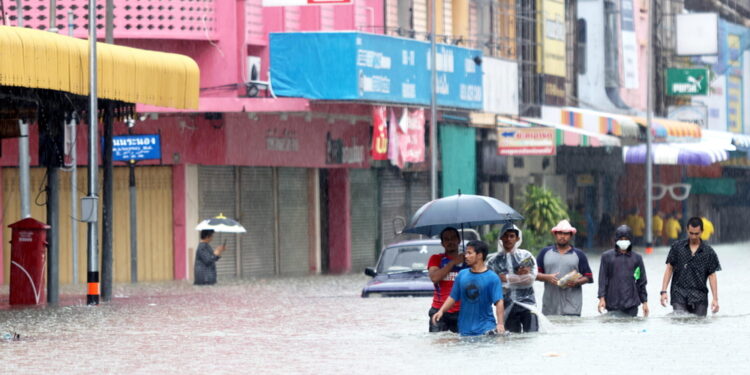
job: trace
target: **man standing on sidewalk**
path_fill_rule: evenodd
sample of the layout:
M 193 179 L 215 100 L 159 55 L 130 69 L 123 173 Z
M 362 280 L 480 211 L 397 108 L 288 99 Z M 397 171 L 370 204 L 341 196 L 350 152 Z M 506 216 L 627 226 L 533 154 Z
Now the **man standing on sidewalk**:
M 504 314 L 502 284 L 498 276 L 486 267 L 485 262 L 488 252 L 488 245 L 481 241 L 471 241 L 467 246 L 465 257 L 466 263 L 472 268 L 462 270 L 455 279 L 455 283 L 450 295 L 442 306 L 431 318 L 433 325 L 437 325 L 445 313 L 456 303 L 460 301 L 462 306 L 459 312 L 458 327 L 460 336 L 472 336 L 501 334 L 505 333 L 504 322 Z M 496 308 L 496 319 L 493 315 L 493 304 Z
M 542 312 L 545 315 L 557 315 L 580 316 L 582 308 L 582 284 L 593 283 L 593 275 L 586 256 L 581 250 L 571 246 L 571 240 L 576 231 L 567 220 L 561 220 L 551 231 L 555 238 L 555 245 L 543 248 L 537 258 L 538 270 L 539 272 L 536 279 L 545 283 L 544 288 Z
M 711 309 L 713 313 L 719 312 L 718 293 L 718 285 L 716 272 L 722 270 L 717 255 L 712 247 L 704 243 L 700 238 L 703 231 L 703 220 L 699 217 L 691 217 L 687 224 L 688 238 L 676 241 L 671 247 L 666 260 L 666 267 L 663 279 L 661 294 L 661 305 L 666 306 L 669 301 L 667 289 L 671 279 L 671 303 L 675 313 L 688 313 L 706 317 L 708 306 L 708 290 L 705 284 L 708 279 L 712 296 Z
M 458 332 L 458 313 L 461 305 L 457 302 L 453 307 L 446 312 L 444 317 L 440 322 L 434 323 L 432 317 L 444 303 L 450 294 L 453 286 L 454 280 L 460 271 L 469 267 L 464 264 L 464 254 L 460 254 L 458 250 L 460 241 L 458 229 L 452 227 L 448 227 L 441 232 L 440 236 L 441 240 L 441 244 L 446 251 L 442 254 L 436 254 L 431 256 L 428 262 L 428 274 L 433 283 L 435 283 L 435 288 L 432 305 L 428 313 L 430 319 L 429 328 L 429 332 L 434 332 L 447 331 Z

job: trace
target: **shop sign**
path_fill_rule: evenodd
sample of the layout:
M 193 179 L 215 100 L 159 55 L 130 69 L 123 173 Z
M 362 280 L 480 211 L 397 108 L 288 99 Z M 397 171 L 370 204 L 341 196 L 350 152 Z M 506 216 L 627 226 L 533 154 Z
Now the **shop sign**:
M 497 154 L 509 156 L 518 155 L 553 155 L 556 153 L 555 140 L 555 130 L 550 128 L 521 128 L 514 127 L 510 128 L 498 128 L 497 145 Z
M 140 160 L 161 159 L 161 146 L 159 134 L 142 134 L 140 135 L 126 135 L 113 137 L 113 161 L 123 161 Z
M 666 82 L 667 86 L 667 95 L 673 96 L 684 95 L 707 95 L 709 86 L 709 74 L 708 69 L 691 69 L 669 68 L 667 72 Z

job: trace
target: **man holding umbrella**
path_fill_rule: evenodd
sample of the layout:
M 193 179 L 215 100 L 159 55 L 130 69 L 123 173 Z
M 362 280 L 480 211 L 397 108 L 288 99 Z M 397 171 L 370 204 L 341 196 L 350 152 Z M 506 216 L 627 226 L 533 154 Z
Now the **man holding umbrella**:
M 445 331 L 458 332 L 458 314 L 460 307 L 460 302 L 457 301 L 450 309 L 445 312 L 442 319 L 436 322 L 431 319 L 449 297 L 457 274 L 462 270 L 468 268 L 464 261 L 464 255 L 458 252 L 460 240 L 458 229 L 451 227 L 447 227 L 440 234 L 441 244 L 446 251 L 442 254 L 436 254 L 431 256 L 428 262 L 428 275 L 435 285 L 434 295 L 432 304 L 428 314 L 430 318 L 429 332 L 438 332 Z

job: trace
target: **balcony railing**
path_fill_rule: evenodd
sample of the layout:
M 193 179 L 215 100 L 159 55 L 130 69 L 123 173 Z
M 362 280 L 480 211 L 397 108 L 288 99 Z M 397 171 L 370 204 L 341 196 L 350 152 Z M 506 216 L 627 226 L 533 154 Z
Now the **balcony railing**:
M 114 35 L 116 39 L 164 39 L 197 40 L 213 39 L 216 27 L 216 3 L 220 0 L 114 0 Z M 4 25 L 18 26 L 19 15 L 22 14 L 23 26 L 47 31 L 50 27 L 50 0 L 23 0 L 20 14 L 14 0 L 4 0 Z M 88 34 L 88 0 L 57 0 L 55 22 L 58 33 L 67 35 L 71 29 L 74 36 L 86 38 Z M 103 38 L 105 31 L 105 9 L 104 1 L 97 1 L 97 22 L 98 36 Z M 69 26 L 68 11 L 72 11 L 72 22 Z

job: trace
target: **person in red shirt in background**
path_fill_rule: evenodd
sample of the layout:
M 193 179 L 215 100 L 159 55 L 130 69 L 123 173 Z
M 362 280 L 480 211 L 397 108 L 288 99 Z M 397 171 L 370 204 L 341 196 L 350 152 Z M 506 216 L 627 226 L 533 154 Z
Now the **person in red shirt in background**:
M 440 233 L 441 244 L 446 251 L 442 254 L 436 254 L 431 256 L 428 262 L 428 275 L 435 285 L 435 290 L 432 304 L 428 314 L 430 319 L 429 328 L 429 332 L 433 332 L 450 331 L 456 333 L 458 332 L 458 314 L 460 307 L 460 303 L 456 302 L 442 317 L 439 321 L 433 323 L 432 316 L 438 311 L 450 294 L 455 278 L 459 271 L 469 267 L 464 263 L 464 254 L 458 252 L 460 240 L 459 232 L 456 228 L 448 227 Z

